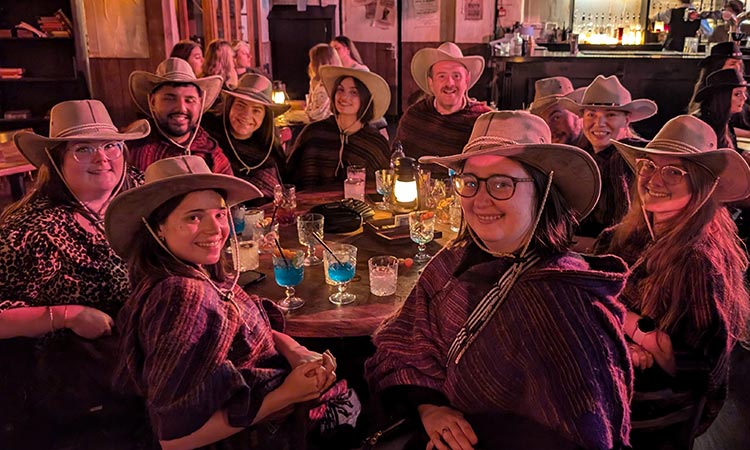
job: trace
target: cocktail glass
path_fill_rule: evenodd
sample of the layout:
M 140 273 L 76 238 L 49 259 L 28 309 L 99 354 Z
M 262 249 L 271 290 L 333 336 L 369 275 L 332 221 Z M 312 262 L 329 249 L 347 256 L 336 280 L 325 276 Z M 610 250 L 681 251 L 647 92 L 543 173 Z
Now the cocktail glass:
M 278 306 L 285 310 L 292 310 L 297 309 L 306 304 L 304 300 L 296 296 L 294 287 L 302 282 L 304 275 L 304 252 L 300 250 L 294 251 L 285 250 L 285 256 L 273 255 L 273 264 L 275 280 L 279 286 L 285 287 L 286 297 L 282 299 L 278 302 Z
M 391 169 L 383 169 L 375 172 L 376 187 L 377 193 L 383 196 L 383 200 L 375 204 L 376 208 L 383 210 L 390 210 L 389 200 L 393 184 L 394 176 L 394 171 Z
M 337 292 L 329 296 L 329 301 L 335 304 L 340 305 L 351 303 L 356 299 L 356 295 L 346 291 L 348 282 L 355 276 L 356 267 L 357 247 L 347 244 L 330 245 L 333 254 L 327 251 L 324 254 L 324 269 L 331 280 L 339 287 Z
M 309 213 L 297 217 L 297 226 L 299 243 L 307 247 L 307 251 L 304 262 L 304 266 L 310 266 L 320 264 L 323 260 L 315 255 L 314 248 L 318 241 L 315 237 L 316 236 L 322 241 L 324 236 L 324 215 L 315 213 Z
M 426 244 L 433 240 L 434 236 L 435 218 L 434 212 L 425 210 L 420 210 L 409 213 L 409 219 L 410 237 L 414 242 L 418 244 L 418 252 L 414 257 L 415 262 L 420 263 L 426 263 L 432 257 L 426 251 Z

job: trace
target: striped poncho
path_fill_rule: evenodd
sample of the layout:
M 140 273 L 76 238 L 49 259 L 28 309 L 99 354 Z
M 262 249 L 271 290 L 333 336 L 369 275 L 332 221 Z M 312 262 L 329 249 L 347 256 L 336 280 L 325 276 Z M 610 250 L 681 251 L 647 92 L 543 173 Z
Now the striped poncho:
M 519 277 L 505 301 L 457 365 L 446 361 L 448 349 L 473 308 L 510 264 L 509 259 L 492 257 L 464 241 L 440 252 L 427 266 L 398 314 L 384 324 L 374 337 L 377 352 L 366 363 L 366 377 L 375 391 L 405 385 L 442 394 L 448 405 L 466 414 L 510 413 L 531 420 L 585 449 L 609 449 L 629 441 L 629 402 L 632 380 L 632 372 L 621 328 L 625 310 L 614 300 L 625 282 L 626 265 L 617 257 L 582 258 L 571 253 L 543 260 Z

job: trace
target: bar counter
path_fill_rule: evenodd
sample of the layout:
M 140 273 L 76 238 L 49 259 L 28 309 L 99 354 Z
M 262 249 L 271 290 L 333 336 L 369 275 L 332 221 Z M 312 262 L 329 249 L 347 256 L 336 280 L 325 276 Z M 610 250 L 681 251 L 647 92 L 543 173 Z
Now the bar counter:
M 617 75 L 621 82 L 631 93 L 633 98 L 647 98 L 655 101 L 660 109 L 656 115 L 648 119 L 634 124 L 634 128 L 644 137 L 651 139 L 666 121 L 677 115 L 685 113 L 700 69 L 698 65 L 704 54 L 683 54 L 678 52 L 646 51 L 584 50 L 575 55 L 564 52 L 555 52 L 536 49 L 532 56 L 516 57 L 493 57 L 490 62 L 493 72 L 492 91 L 491 98 L 499 109 L 518 109 L 528 107 L 533 98 L 535 80 L 553 76 L 567 76 L 575 87 L 587 86 L 597 75 Z

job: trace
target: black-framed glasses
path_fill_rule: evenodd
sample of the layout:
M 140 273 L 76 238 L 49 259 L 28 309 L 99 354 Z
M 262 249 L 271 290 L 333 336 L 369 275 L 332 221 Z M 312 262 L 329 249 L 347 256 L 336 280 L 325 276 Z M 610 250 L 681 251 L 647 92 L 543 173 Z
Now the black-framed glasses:
M 480 183 L 484 181 L 487 192 L 490 196 L 497 200 L 506 200 L 510 198 L 514 195 L 517 183 L 522 182 L 533 182 L 533 178 L 518 178 L 505 175 L 494 174 L 486 178 L 481 178 L 469 173 L 456 174 L 453 179 L 453 183 L 455 191 L 460 197 L 469 198 L 476 196 L 479 190 Z
M 647 178 L 653 177 L 657 171 L 660 172 L 661 177 L 665 184 L 670 185 L 674 185 L 680 183 L 688 172 L 682 168 L 670 165 L 659 166 L 649 159 L 645 158 L 638 158 L 635 160 L 636 164 L 637 174 L 642 177 Z
M 124 141 L 111 141 L 96 145 L 85 145 L 87 144 L 76 145 L 72 147 L 73 158 L 80 163 L 89 163 L 93 159 L 94 155 L 98 150 L 102 151 L 106 159 L 110 161 L 119 158 L 122 154 L 124 146 Z

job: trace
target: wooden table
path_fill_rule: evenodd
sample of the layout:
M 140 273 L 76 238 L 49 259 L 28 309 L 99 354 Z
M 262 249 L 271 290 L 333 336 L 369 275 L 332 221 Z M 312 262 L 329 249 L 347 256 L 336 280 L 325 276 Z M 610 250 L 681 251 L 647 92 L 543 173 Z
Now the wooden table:
M 37 169 L 36 167 L 29 163 L 18 150 L 13 140 L 13 135 L 19 130 L 0 132 L 0 177 L 8 177 L 11 190 L 11 196 L 14 201 L 19 200 L 25 193 L 25 187 L 23 178 L 23 174 Z
M 310 338 L 322 338 L 368 336 L 387 318 L 398 310 L 416 283 L 420 267 L 405 268 L 402 263 L 399 267 L 397 291 L 395 295 L 383 297 L 372 295 L 369 290 L 368 258 L 378 255 L 393 255 L 401 258 L 412 257 L 417 251 L 417 244 L 410 241 L 406 242 L 391 243 L 377 236 L 367 224 L 358 232 L 347 235 L 325 234 L 326 243 L 347 243 L 355 245 L 358 249 L 355 279 L 349 283 L 347 290 L 357 295 L 357 299 L 349 305 L 335 305 L 328 300 L 329 295 L 337 291 L 336 287 L 325 284 L 323 264 L 305 268 L 304 281 L 294 289 L 307 303 L 299 309 L 287 313 L 287 333 L 295 337 Z M 270 255 L 261 255 L 259 270 L 267 275 L 267 279 L 247 287 L 247 292 L 277 300 L 284 298 L 284 288 L 277 285 L 274 278 Z M 297 213 L 303 213 L 313 205 L 342 199 L 342 192 L 329 192 L 323 193 L 299 193 Z M 296 225 L 279 228 L 283 247 L 295 249 L 305 248 L 298 242 Z M 450 239 L 456 236 L 447 227 L 435 226 L 442 231 L 444 237 L 427 245 L 428 252 L 433 255 Z M 322 255 L 322 247 L 318 246 L 315 253 Z M 389 213 L 378 212 L 378 217 Z

